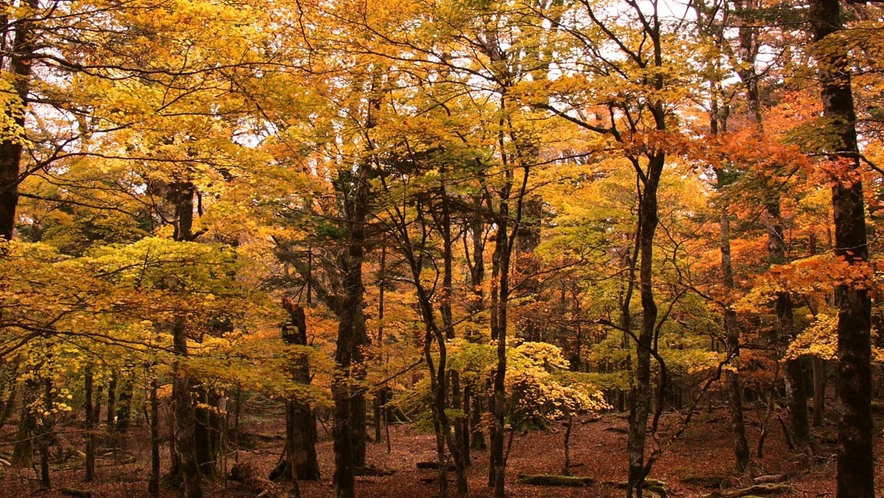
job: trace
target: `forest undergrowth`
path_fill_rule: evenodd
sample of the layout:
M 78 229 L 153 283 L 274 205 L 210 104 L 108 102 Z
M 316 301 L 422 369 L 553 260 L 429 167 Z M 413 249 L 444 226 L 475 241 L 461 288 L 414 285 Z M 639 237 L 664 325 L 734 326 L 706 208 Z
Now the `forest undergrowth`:
M 671 497 L 706 497 L 724 491 L 751 486 L 755 480 L 777 480 L 791 487 L 781 497 L 835 497 L 836 429 L 831 417 L 822 427 L 812 429 L 815 441 L 811 454 L 792 451 L 775 416 L 770 421 L 761 459 L 756 454 L 764 409 L 747 407 L 747 427 L 754 454 L 750 474 L 735 473 L 726 408 L 712 405 L 697 412 L 688 427 L 657 462 L 649 479 L 665 482 Z M 564 461 L 564 427 L 553 427 L 548 431 L 516 434 L 510 455 L 506 490 L 510 498 L 603 498 L 623 496 L 620 486 L 625 481 L 627 422 L 625 414 L 608 413 L 576 419 L 571 437 L 572 474 L 592 478 L 595 483 L 585 487 L 558 487 L 517 484 L 519 476 L 561 473 Z M 97 498 L 146 498 L 149 469 L 149 437 L 146 423 L 132 427 L 116 451 L 105 447 L 97 463 L 96 482 L 83 483 L 83 462 L 79 450 L 82 432 L 73 425 L 60 432 L 54 452 L 53 489 L 41 489 L 38 469 L 15 469 L 3 466 L 0 481 L 3 496 L 60 498 L 78 492 Z M 391 475 L 357 477 L 357 496 L 364 498 L 429 497 L 438 495 L 437 471 L 418 468 L 417 463 L 435 461 L 434 435 L 417 430 L 412 423 L 390 425 L 390 451 L 385 440 L 369 443 L 366 460 L 372 471 Z M 286 488 L 267 479 L 281 452 L 284 437 L 283 410 L 270 404 L 251 411 L 241 421 L 238 450 L 232 445 L 222 465 L 229 470 L 238 462 L 249 478 L 245 484 L 228 478 L 208 482 L 206 496 L 236 498 L 285 496 Z M 331 480 L 334 465 L 329 422 L 320 422 L 317 452 L 323 480 L 299 482 L 302 495 L 307 498 L 329 498 L 334 495 Z M 492 497 L 492 490 L 487 487 L 488 451 L 474 451 L 469 475 L 470 495 L 477 498 Z M 681 427 L 681 415 L 673 411 L 663 416 L 658 442 L 667 446 L 671 435 Z M 8 453 L 14 440 L 13 424 L 3 429 L 0 454 Z M 178 490 L 166 482 L 161 492 L 161 497 L 178 497 Z M 874 441 L 879 462 L 884 445 L 879 434 Z M 876 489 L 884 488 L 884 474 L 876 473 Z M 877 427 L 884 421 L 884 410 L 875 411 Z M 169 463 L 168 455 L 163 455 L 164 472 Z

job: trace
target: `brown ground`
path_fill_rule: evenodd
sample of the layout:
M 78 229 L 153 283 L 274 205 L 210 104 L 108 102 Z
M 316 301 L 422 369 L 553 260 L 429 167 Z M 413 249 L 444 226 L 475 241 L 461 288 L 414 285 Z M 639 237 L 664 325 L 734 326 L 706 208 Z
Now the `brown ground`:
M 517 485 L 514 478 L 521 474 L 560 473 L 564 461 L 563 430 L 516 436 L 509 461 L 507 491 L 511 498 L 620 497 L 625 493 L 614 485 L 626 478 L 626 419 L 620 414 L 606 414 L 594 419 L 585 418 L 575 425 L 572 441 L 573 474 L 596 478 L 596 484 L 586 488 L 563 488 Z M 733 473 L 731 443 L 726 413 L 717 409 L 698 413 L 690 426 L 656 463 L 650 477 L 667 482 L 675 497 L 702 497 L 716 490 L 751 484 L 751 478 Z M 0 497 L 42 496 L 49 498 L 62 497 L 61 488 L 68 487 L 90 491 L 95 498 L 146 498 L 146 479 L 149 467 L 146 428 L 134 428 L 126 454 L 106 455 L 98 461 L 98 483 L 82 483 L 82 461 L 75 455 L 53 468 L 53 490 L 41 490 L 35 472 L 0 467 Z M 367 462 L 380 469 L 397 471 L 390 477 L 357 477 L 357 495 L 364 498 L 395 497 L 428 497 L 438 494 L 438 484 L 422 484 L 421 477 L 435 477 L 436 471 L 415 469 L 415 462 L 434 460 L 434 438 L 407 425 L 391 426 L 392 452 L 388 454 L 385 443 L 369 443 Z M 793 489 L 782 497 L 834 497 L 835 452 L 834 429 L 831 425 L 815 431 L 818 443 L 813 457 L 788 451 L 780 425 L 772 425 L 764 449 L 764 458 L 754 458 L 753 475 L 786 474 Z M 250 448 L 228 456 L 228 469 L 237 459 L 255 469 L 260 481 L 255 487 L 220 481 L 209 485 L 206 495 L 210 497 L 255 497 L 264 488 L 270 487 L 270 497 L 283 489 L 263 480 L 275 463 L 282 445 L 278 410 L 264 409 L 260 416 L 247 416 L 243 423 L 244 441 Z M 303 498 L 327 498 L 333 495 L 331 481 L 333 459 L 331 443 L 320 426 L 321 441 L 317 447 L 323 478 L 322 482 L 301 482 Z M 491 497 L 487 485 L 488 452 L 474 452 L 470 478 L 470 492 L 472 497 Z M 678 415 L 670 414 L 664 420 L 662 432 L 665 438 L 679 423 Z M 757 444 L 758 428 L 748 412 L 751 444 Z M 11 432 L 9 426 L 3 430 L 4 454 L 9 454 Z M 62 440 L 77 442 L 76 433 L 71 429 Z M 879 435 L 875 443 L 880 458 L 884 444 Z M 880 471 L 877 477 L 878 489 L 884 489 L 884 475 Z M 177 497 L 175 490 L 163 489 L 162 497 Z

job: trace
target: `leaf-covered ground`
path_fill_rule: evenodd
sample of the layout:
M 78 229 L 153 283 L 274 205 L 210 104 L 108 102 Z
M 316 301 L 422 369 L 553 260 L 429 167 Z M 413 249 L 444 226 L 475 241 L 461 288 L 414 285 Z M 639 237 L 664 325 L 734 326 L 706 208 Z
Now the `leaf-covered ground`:
M 515 436 L 508 468 L 507 494 L 514 498 L 553 497 L 621 497 L 624 493 L 616 484 L 625 480 L 626 458 L 626 419 L 621 414 L 606 414 L 599 417 L 587 417 L 574 424 L 571 453 L 574 475 L 593 477 L 596 484 L 583 488 L 542 487 L 515 484 L 518 475 L 560 473 L 564 462 L 564 430 L 560 427 L 550 432 Z M 650 477 L 666 482 L 675 497 L 703 497 L 715 491 L 752 485 L 752 477 L 735 474 L 732 469 L 732 454 L 727 413 L 719 408 L 700 412 L 676 442 L 670 444 L 669 436 L 681 426 L 678 414 L 669 414 L 664 418 L 658 443 L 667 448 L 655 465 Z M 84 484 L 81 457 L 76 451 L 80 435 L 76 429 L 68 427 L 58 441 L 62 443 L 58 462 L 54 464 L 52 490 L 42 490 L 34 470 L 27 471 L 2 467 L 2 496 L 29 496 L 62 497 L 62 487 L 90 491 L 94 497 L 121 498 L 146 497 L 146 480 L 149 468 L 146 426 L 133 429 L 125 451 L 103 453 L 97 464 L 98 482 Z M 434 460 L 434 438 L 406 424 L 390 427 L 391 450 L 388 454 L 386 441 L 369 443 L 367 462 L 376 468 L 396 472 L 388 477 L 357 477 L 357 495 L 364 498 L 393 497 L 427 497 L 438 494 L 438 484 L 422 482 L 437 476 L 437 470 L 418 470 L 415 463 Z M 835 431 L 831 424 L 814 430 L 817 442 L 812 455 L 789 451 L 778 419 L 772 417 L 762 458 L 753 458 L 753 476 L 785 474 L 791 490 L 780 496 L 799 497 L 835 496 Z M 283 488 L 266 480 L 282 448 L 282 424 L 278 410 L 268 408 L 244 418 L 241 435 L 241 450 L 227 455 L 225 465 L 229 468 L 238 460 L 254 471 L 255 480 L 250 486 L 220 479 L 207 485 L 207 496 L 254 497 L 267 488 L 269 497 L 283 492 Z M 323 477 L 322 482 L 300 482 L 304 498 L 333 497 L 331 481 L 333 459 L 331 442 L 321 425 L 318 451 Z M 491 492 L 487 485 L 488 452 L 474 452 L 470 478 L 471 497 L 491 497 Z M 750 439 L 754 450 L 759 438 L 760 428 L 750 410 Z M 4 428 L 3 454 L 9 455 L 14 426 Z M 162 497 L 178 496 L 174 489 L 163 488 Z M 879 436 L 875 447 L 880 459 L 884 443 Z M 884 476 L 880 472 L 877 479 L 879 489 L 884 489 Z

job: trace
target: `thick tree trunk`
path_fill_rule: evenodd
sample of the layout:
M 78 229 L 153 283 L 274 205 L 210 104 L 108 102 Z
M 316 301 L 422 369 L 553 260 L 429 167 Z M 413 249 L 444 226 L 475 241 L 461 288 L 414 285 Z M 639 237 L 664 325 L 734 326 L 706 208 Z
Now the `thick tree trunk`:
M 286 402 L 286 458 L 282 475 L 289 481 L 293 475 L 300 480 L 320 480 L 320 473 L 315 446 L 317 437 L 315 414 L 305 400 L 291 399 Z M 307 332 L 306 317 L 303 308 L 291 299 L 285 298 L 282 305 L 290 315 L 289 321 L 282 328 L 282 338 L 287 345 L 307 346 Z M 311 380 L 308 357 L 303 353 L 295 353 L 290 366 L 292 379 L 300 384 L 309 385 Z M 290 470 L 293 461 L 295 468 L 295 473 Z
M 0 428 L 2 428 L 9 419 L 14 411 L 15 402 L 18 392 L 18 384 L 16 380 L 17 376 L 17 364 L 10 373 L 9 384 L 9 392 L 7 397 L 0 412 Z
M 126 372 L 126 376 L 122 378 L 118 388 L 118 398 L 116 404 L 116 413 L 113 431 L 114 446 L 123 450 L 127 449 L 127 434 L 131 421 L 131 404 L 134 386 L 132 380 L 133 372 Z
M 181 370 L 180 364 L 177 360 L 173 367 L 173 397 L 175 421 L 175 447 L 180 465 L 180 470 L 183 480 L 185 498 L 202 498 L 203 494 L 199 466 L 196 455 L 196 446 L 195 429 L 196 419 L 192 396 L 193 384 L 189 375 Z M 173 330 L 173 349 L 180 360 L 188 356 L 187 335 L 185 326 L 186 318 L 181 314 L 175 318 Z
M 835 292 L 835 300 L 839 310 L 838 325 L 838 339 L 837 392 L 843 409 L 839 424 L 839 446 L 837 466 L 837 498 L 871 498 L 875 497 L 873 444 L 874 428 L 871 410 L 871 301 L 866 286 L 838 285 Z M 845 53 L 829 53 L 820 57 L 819 66 L 824 114 L 837 139 L 827 148 L 831 159 L 839 161 L 845 168 L 841 176 L 834 178 L 832 197 L 835 231 L 835 254 L 855 266 L 866 266 L 869 257 L 864 212 L 863 186 L 858 173 L 860 162 L 855 126 L 856 119 L 849 70 Z M 842 29 L 840 3 L 836 0 L 811 0 L 810 17 L 814 40 L 819 42 Z
M 18 199 L 18 186 L 21 180 L 20 166 L 24 140 L 20 139 L 6 139 L 0 142 L 0 237 L 11 241 L 14 232 Z M 16 22 L 12 48 L 9 58 L 9 70 L 13 76 L 6 80 L 11 81 L 22 106 L 26 108 L 28 104 L 28 95 L 31 83 L 32 61 L 34 50 L 34 35 L 31 20 L 22 19 Z M 25 120 L 25 113 L 6 110 L 16 127 L 23 128 Z M 39 0 L 27 0 L 26 5 L 34 10 L 39 6 Z M 7 21 L 6 27 L 11 26 Z
M 195 427 L 197 422 L 194 401 L 192 395 L 195 385 L 188 372 L 182 370 L 180 362 L 188 357 L 188 336 L 186 324 L 186 316 L 182 313 L 174 317 L 173 328 L 173 349 L 177 359 L 173 364 L 173 386 L 172 398 L 174 405 L 174 447 L 178 468 L 173 470 L 180 472 L 183 479 L 184 494 L 185 498 L 199 498 L 203 497 L 200 469 L 197 455 Z M 175 207 L 175 216 L 174 239 L 178 241 L 188 241 L 192 239 L 192 231 L 195 188 L 191 182 L 176 182 L 169 185 L 169 199 Z
M 365 396 L 354 384 L 353 380 L 357 380 L 363 376 L 362 365 L 363 360 L 362 347 L 368 343 L 363 308 L 364 289 L 362 270 L 365 250 L 366 226 L 369 209 L 369 165 L 362 164 L 351 182 L 345 180 L 346 175 L 342 172 L 340 180 L 347 220 L 348 236 L 346 252 L 341 259 L 344 275 L 344 295 L 336 309 L 339 322 L 335 356 L 338 371 L 333 382 L 332 391 L 334 404 L 333 447 L 335 458 L 334 488 L 336 498 L 355 498 L 355 467 L 365 465 Z
M 196 457 L 200 472 L 204 477 L 213 478 L 218 474 L 218 458 L 221 429 L 221 419 L 217 408 L 219 400 L 218 393 L 200 383 L 194 387 L 198 398 L 198 403 L 195 409 L 196 424 L 194 428 L 194 434 L 196 445 Z
M 17 430 L 16 439 L 11 460 L 13 466 L 21 468 L 27 468 L 31 467 L 33 456 L 33 438 L 37 425 L 36 417 L 31 408 L 39 391 L 39 385 L 36 380 L 30 379 L 25 382 L 21 403 L 19 424 Z

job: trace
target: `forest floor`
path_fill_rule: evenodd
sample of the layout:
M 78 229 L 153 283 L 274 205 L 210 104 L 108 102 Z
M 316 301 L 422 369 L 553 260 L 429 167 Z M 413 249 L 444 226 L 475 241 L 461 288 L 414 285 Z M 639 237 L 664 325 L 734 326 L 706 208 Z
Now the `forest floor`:
M 514 436 L 507 472 L 507 495 L 512 498 L 593 498 L 622 497 L 625 493 L 616 485 L 626 480 L 626 416 L 614 413 L 576 419 L 571 438 L 572 473 L 596 480 L 591 486 L 580 488 L 549 487 L 515 484 L 519 475 L 561 473 L 564 461 L 564 428 L 556 427 L 553 431 Z M 668 444 L 671 435 L 682 426 L 678 413 L 668 413 L 662 420 L 659 440 L 668 446 L 651 471 L 650 478 L 666 482 L 673 497 L 705 497 L 714 492 L 752 485 L 752 477 L 733 472 L 733 453 L 727 412 L 722 409 L 705 409 L 695 414 L 691 423 L 675 442 Z M 82 461 L 76 450 L 77 432 L 71 429 L 60 437 L 68 446 L 68 461 L 53 464 L 52 489 L 42 489 L 35 471 L 0 467 L 0 497 L 40 496 L 49 498 L 64 497 L 63 488 L 87 491 L 95 498 L 146 498 L 149 455 L 147 427 L 132 428 L 125 452 L 107 453 L 97 460 L 97 482 L 83 483 Z M 391 453 L 385 441 L 368 443 L 367 464 L 378 469 L 396 472 L 384 477 L 357 476 L 357 495 L 361 498 L 395 497 L 420 498 L 438 495 L 438 482 L 423 482 L 439 475 L 436 470 L 418 470 L 415 463 L 435 460 L 434 437 L 405 424 L 390 426 Z M 789 450 L 780 424 L 774 416 L 771 421 L 762 459 L 753 454 L 752 476 L 783 475 L 790 489 L 779 497 L 835 497 L 836 437 L 833 422 L 814 430 L 816 444 L 812 455 Z M 227 456 L 228 469 L 236 460 L 248 466 L 257 478 L 248 486 L 224 479 L 207 483 L 206 497 L 255 497 L 265 489 L 264 496 L 284 496 L 282 487 L 266 480 L 282 449 L 284 425 L 280 409 L 250 411 L 242 421 L 240 450 Z M 303 498 L 332 498 L 333 448 L 327 432 L 320 425 L 317 451 L 322 474 L 321 482 L 300 482 Z M 472 452 L 473 464 L 469 472 L 470 495 L 477 498 L 492 496 L 487 484 L 488 452 Z M 747 412 L 750 442 L 755 452 L 760 432 L 756 412 Z M 0 434 L 0 455 L 9 455 L 15 428 L 8 425 Z M 875 448 L 880 463 L 884 454 L 884 443 L 880 432 L 876 434 Z M 884 468 L 876 476 L 877 489 L 884 490 Z M 164 488 L 161 497 L 177 497 L 175 489 Z M 882 413 L 876 413 L 877 427 L 881 427 Z M 450 485 L 453 497 L 455 489 L 453 481 Z

